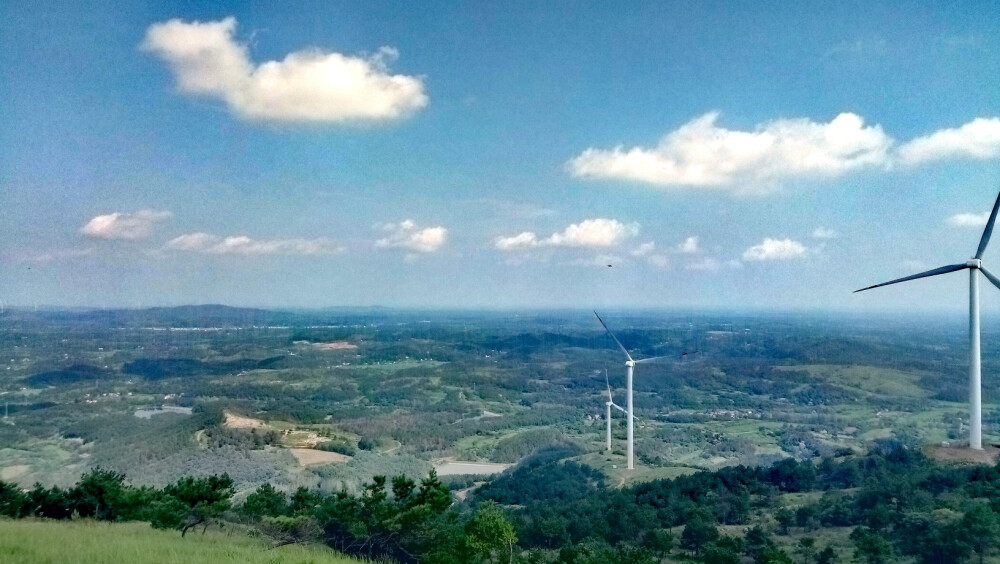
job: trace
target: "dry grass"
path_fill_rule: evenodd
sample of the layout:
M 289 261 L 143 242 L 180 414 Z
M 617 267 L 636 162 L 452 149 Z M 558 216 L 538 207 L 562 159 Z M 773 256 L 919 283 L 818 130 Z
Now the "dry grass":
M 7 564 L 54 564 L 58 563 L 91 564 L 151 563 L 160 564 L 225 564 L 230 563 L 293 564 L 347 564 L 361 562 L 344 556 L 322 545 L 294 545 L 280 547 L 272 550 L 266 541 L 216 530 L 188 535 L 183 539 L 177 531 L 164 531 L 153 529 L 146 523 L 106 523 L 87 520 L 63 521 L 31 520 L 0 520 L 0 562 Z
M 352 459 L 350 456 L 338 453 L 305 448 L 290 448 L 288 449 L 298 462 L 300 466 L 304 466 L 324 464 L 333 464 L 346 462 Z

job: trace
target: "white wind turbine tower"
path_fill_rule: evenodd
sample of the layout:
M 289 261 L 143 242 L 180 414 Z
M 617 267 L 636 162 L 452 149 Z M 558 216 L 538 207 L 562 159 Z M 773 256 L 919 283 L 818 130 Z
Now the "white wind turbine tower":
M 613 400 L 608 378 L 607 371 L 606 369 L 605 371 L 608 400 L 606 403 L 606 450 L 611 452 L 612 446 L 611 410 L 612 407 L 624 413 L 629 414 L 626 410 L 614 403 Z
M 964 263 L 944 266 L 921 273 L 856 290 L 855 293 L 901 282 L 953 272 L 968 268 L 970 272 L 969 313 L 969 334 L 970 342 L 969 365 L 970 402 L 970 425 L 969 448 L 982 450 L 981 421 L 981 378 L 979 290 L 977 272 L 978 270 L 994 285 L 1000 289 L 1000 279 L 983 266 L 982 257 L 990 239 L 1000 204 L 1000 194 L 997 199 L 985 227 L 975 256 Z
M 627 359 L 625 364 L 627 368 L 626 396 L 627 434 L 627 469 L 631 470 L 634 469 L 634 420 L 633 397 L 633 371 L 636 364 L 643 363 L 647 363 L 667 358 L 672 358 L 673 356 L 663 356 L 647 358 L 636 361 L 632 358 L 627 350 L 610 330 L 595 310 L 595 315 L 605 329 L 625 355 Z M 607 411 L 610 413 L 610 406 Z M 683 353 L 686 355 L 692 353 Z

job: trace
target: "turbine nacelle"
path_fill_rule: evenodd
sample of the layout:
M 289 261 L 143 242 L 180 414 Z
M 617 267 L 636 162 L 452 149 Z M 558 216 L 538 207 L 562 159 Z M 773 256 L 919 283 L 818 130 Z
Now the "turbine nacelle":
M 982 269 L 982 260 L 977 258 L 973 258 L 968 261 L 965 264 L 966 267 L 974 269 Z
M 624 364 L 628 367 L 634 367 L 636 363 L 634 360 L 629 360 Z

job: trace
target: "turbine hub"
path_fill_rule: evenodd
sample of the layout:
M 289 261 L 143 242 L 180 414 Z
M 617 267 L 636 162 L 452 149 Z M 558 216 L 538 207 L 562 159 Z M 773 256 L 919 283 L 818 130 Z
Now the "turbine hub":
M 983 260 L 974 258 L 967 261 L 966 266 L 970 268 L 976 269 L 980 269 L 982 266 L 982 261 Z
M 634 361 L 630 360 L 625 363 L 627 367 L 634 367 L 635 363 Z

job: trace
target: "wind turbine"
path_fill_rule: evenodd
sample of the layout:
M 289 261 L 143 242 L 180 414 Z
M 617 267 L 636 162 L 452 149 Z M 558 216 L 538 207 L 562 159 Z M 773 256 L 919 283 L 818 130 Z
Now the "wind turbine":
M 672 358 L 672 355 L 646 358 L 637 361 L 632 358 L 627 350 L 610 330 L 595 310 L 595 315 L 601 324 L 626 356 L 627 360 L 625 364 L 627 368 L 627 399 L 626 403 L 627 427 L 627 469 L 631 470 L 634 469 L 634 426 L 633 391 L 633 373 L 635 365 L 641 363 L 647 363 L 667 358 Z M 610 413 L 610 406 L 607 411 Z
M 1000 279 L 983 266 L 982 257 L 990 239 L 1000 204 L 1000 194 L 997 199 L 985 227 L 975 256 L 963 263 L 944 266 L 917 274 L 856 290 L 854 293 L 911 280 L 953 272 L 968 268 L 970 272 L 969 311 L 969 334 L 970 342 L 969 365 L 970 400 L 970 426 L 969 445 L 971 449 L 982 450 L 981 423 L 981 379 L 979 289 L 977 271 L 981 272 L 994 286 L 1000 288 Z
M 607 370 L 605 370 L 606 381 L 608 400 L 606 403 L 606 450 L 610 452 L 612 448 L 611 409 L 613 407 L 627 414 L 627 411 L 613 402 L 613 400 L 608 378 Z

